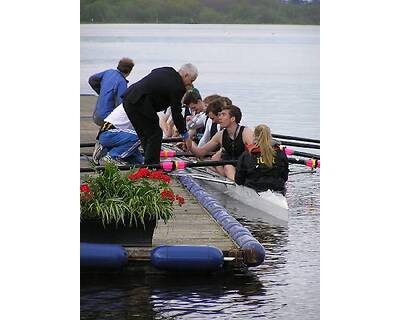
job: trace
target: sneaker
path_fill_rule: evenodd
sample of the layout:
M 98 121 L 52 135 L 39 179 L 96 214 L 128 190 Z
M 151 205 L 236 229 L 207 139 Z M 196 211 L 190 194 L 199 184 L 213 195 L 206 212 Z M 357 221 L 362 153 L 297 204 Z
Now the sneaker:
M 122 160 L 123 159 L 116 158 L 112 158 L 110 154 L 108 153 L 101 159 L 103 163 L 108 162 L 116 164 L 118 166 L 125 166 L 130 165 L 129 163 Z
M 104 152 L 102 152 L 104 148 L 103 145 L 100 144 L 99 141 L 96 141 L 96 144 L 95 144 L 92 156 L 93 162 L 97 165 L 99 165 L 99 161 L 102 157 L 103 156 L 102 153 Z

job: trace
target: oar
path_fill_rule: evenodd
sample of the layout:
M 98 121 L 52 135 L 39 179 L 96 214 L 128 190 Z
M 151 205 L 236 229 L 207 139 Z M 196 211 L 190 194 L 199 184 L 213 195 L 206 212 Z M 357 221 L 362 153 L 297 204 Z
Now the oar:
M 169 174 L 172 176 L 189 176 L 195 179 L 208 181 L 210 182 L 214 182 L 218 183 L 234 185 L 235 183 L 232 181 L 217 179 L 213 178 L 208 176 L 209 177 L 194 174 L 190 174 L 184 173 L 186 174 Z
M 187 162 L 180 160 L 178 161 L 165 161 L 158 164 L 141 164 L 118 166 L 119 170 L 129 170 L 133 168 L 141 168 L 158 169 L 162 169 L 166 171 L 169 171 L 177 169 L 183 169 L 187 167 L 198 167 L 215 166 L 226 165 L 230 164 L 235 166 L 237 162 L 236 160 L 209 161 Z M 79 172 L 93 172 L 104 169 L 104 166 L 99 166 L 92 168 L 81 168 Z
M 304 138 L 296 137 L 281 135 L 277 135 L 273 134 L 272 136 L 275 138 L 285 139 L 290 140 L 298 140 L 306 142 L 310 142 L 319 143 L 320 140 Z M 162 143 L 181 142 L 184 140 L 180 137 L 173 137 L 171 138 L 166 138 L 162 139 Z M 83 142 L 85 143 L 80 143 L 80 147 L 94 147 L 95 143 L 93 142 Z M 296 146 L 300 146 L 302 145 L 294 144 L 289 144 L 289 142 L 286 142 L 286 146 L 287 145 Z M 297 142 L 293 142 L 291 143 L 295 143 Z M 285 143 L 281 142 L 284 144 L 285 144 Z
M 184 140 L 180 137 L 176 137 L 172 138 L 168 138 L 162 139 L 162 143 L 180 142 L 181 142 Z M 95 145 L 95 143 L 93 142 L 83 142 L 85 143 L 80 143 L 80 146 L 81 148 L 86 147 L 94 147 Z
M 171 150 L 167 150 L 169 151 L 161 151 L 160 154 L 160 158 L 183 157 L 195 157 L 197 156 L 192 153 L 188 152 L 178 152 Z M 92 152 L 80 152 L 80 155 L 85 156 L 92 156 Z M 215 152 L 211 152 L 204 155 L 204 157 L 206 157 L 211 156 L 215 154 Z
M 303 152 L 301 152 L 291 149 L 292 148 L 283 147 L 282 149 L 285 151 L 286 155 L 293 155 L 297 156 L 308 157 L 320 160 L 320 155 Z
M 292 140 L 296 140 L 305 142 L 309 142 L 316 143 L 320 144 L 320 140 L 316 139 L 306 138 L 291 136 L 276 134 L 272 134 L 273 139 L 274 138 L 281 139 Z
M 306 148 L 319 149 L 320 149 L 320 146 L 315 144 L 307 144 L 296 142 L 289 141 L 285 141 L 279 140 L 280 144 L 286 146 L 294 146 Z
M 162 169 L 166 171 L 171 171 L 171 170 L 188 168 L 193 167 L 203 167 L 214 166 L 231 165 L 236 166 L 238 160 L 221 160 L 219 161 L 215 160 L 186 162 L 186 161 L 179 160 L 177 161 L 167 161 L 161 162 L 157 164 L 141 164 L 118 166 L 119 170 L 129 170 L 133 168 L 143 168 L 145 167 L 151 169 Z M 296 164 L 300 164 L 305 165 L 312 168 L 320 167 L 320 160 L 310 159 L 307 160 L 303 159 L 292 158 L 288 158 L 289 163 Z M 94 172 L 104 170 L 104 166 L 96 166 L 98 167 L 86 168 L 81 168 L 79 172 Z

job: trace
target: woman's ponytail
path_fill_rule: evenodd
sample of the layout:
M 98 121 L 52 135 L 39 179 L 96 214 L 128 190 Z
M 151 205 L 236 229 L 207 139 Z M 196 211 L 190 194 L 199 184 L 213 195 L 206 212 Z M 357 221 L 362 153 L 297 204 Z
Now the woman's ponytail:
M 266 166 L 270 168 L 273 166 L 273 160 L 276 153 L 272 146 L 272 140 L 271 131 L 269 127 L 265 125 L 261 124 L 256 127 L 254 131 L 255 139 L 255 143 L 261 150 L 261 154 L 263 159 Z

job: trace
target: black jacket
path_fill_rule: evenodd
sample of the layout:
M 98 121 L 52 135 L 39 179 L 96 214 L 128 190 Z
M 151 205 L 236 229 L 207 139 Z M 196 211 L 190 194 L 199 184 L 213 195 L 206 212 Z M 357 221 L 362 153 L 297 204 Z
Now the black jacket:
M 275 147 L 276 154 L 272 168 L 268 168 L 265 164 L 260 163 L 261 156 L 260 149 L 253 146 L 252 150 L 247 150 L 239 157 L 236 169 L 235 182 L 240 185 L 244 185 L 260 192 L 268 190 L 281 191 L 285 190 L 285 183 L 288 178 L 289 166 L 287 157 L 284 151 L 280 150 L 279 147 Z M 257 164 L 257 158 L 259 158 L 259 164 Z
M 171 106 L 172 115 L 174 123 L 178 130 L 181 134 L 186 131 L 186 126 L 183 117 L 181 113 L 182 109 L 181 99 L 186 91 L 182 79 L 177 71 L 170 67 L 162 67 L 153 70 L 146 76 L 137 82 L 128 87 L 124 95 L 123 103 L 126 111 L 129 108 L 140 108 L 141 105 L 137 103 L 143 96 L 149 97 L 153 108 L 153 110 L 142 110 L 143 113 L 150 112 L 158 112 L 166 109 Z

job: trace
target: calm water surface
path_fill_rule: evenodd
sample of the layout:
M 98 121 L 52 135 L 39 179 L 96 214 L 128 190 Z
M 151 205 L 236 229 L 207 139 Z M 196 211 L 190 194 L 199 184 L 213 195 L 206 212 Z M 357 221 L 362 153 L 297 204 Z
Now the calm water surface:
M 243 124 L 253 127 L 260 123 L 267 123 L 275 133 L 319 138 L 319 27 L 313 26 L 223 25 L 81 25 L 81 93 L 93 93 L 86 81 L 91 74 L 110 68 L 114 68 L 121 57 L 130 56 L 136 63 L 133 73 L 127 78 L 132 83 L 142 78 L 154 68 L 161 66 L 171 66 L 178 68 L 182 63 L 191 62 L 198 67 L 200 75 L 195 84 L 203 96 L 216 93 L 228 96 L 243 112 Z M 249 209 L 217 192 L 210 190 L 253 234 L 266 247 L 267 257 L 263 264 L 242 275 L 219 277 L 167 277 L 153 276 L 145 277 L 128 275 L 93 279 L 81 278 L 81 319 L 319 319 L 319 304 L 320 266 L 319 261 L 320 173 L 290 175 L 288 183 L 289 223 L 287 227 L 250 221 L 244 217 L 244 212 Z M 291 166 L 292 173 L 307 171 L 303 166 Z M 315 154 L 318 150 L 306 150 Z

